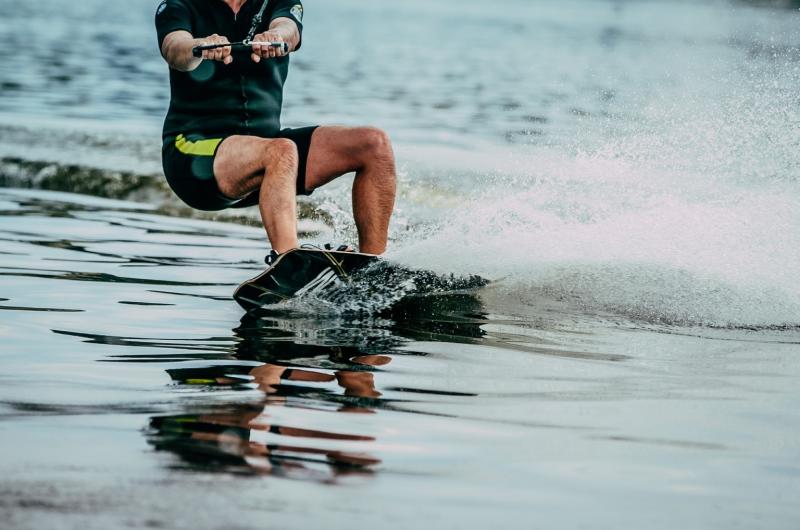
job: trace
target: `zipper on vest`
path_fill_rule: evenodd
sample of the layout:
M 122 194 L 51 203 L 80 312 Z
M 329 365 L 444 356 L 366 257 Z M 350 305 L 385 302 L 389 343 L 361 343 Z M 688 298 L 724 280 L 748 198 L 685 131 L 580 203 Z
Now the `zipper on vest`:
M 248 100 L 245 88 L 245 75 L 240 73 L 240 80 L 241 92 L 243 104 L 243 127 L 246 133 L 248 132 L 249 126 L 249 121 Z

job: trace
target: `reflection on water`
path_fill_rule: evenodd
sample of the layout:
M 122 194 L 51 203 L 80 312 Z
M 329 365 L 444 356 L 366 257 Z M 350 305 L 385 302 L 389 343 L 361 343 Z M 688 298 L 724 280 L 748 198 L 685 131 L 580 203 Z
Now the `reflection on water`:
M 270 399 L 262 410 L 252 405 L 233 407 L 225 411 L 196 414 L 153 417 L 150 424 L 149 440 L 155 448 L 172 452 L 178 455 L 192 468 L 228 472 L 253 472 L 291 478 L 330 481 L 341 475 L 357 473 L 369 473 L 371 466 L 380 464 L 380 460 L 367 453 L 359 452 L 356 445 L 375 440 L 368 436 L 351 435 L 272 424 L 269 419 L 270 407 L 279 406 Z M 353 450 L 309 446 L 309 444 L 353 446 Z
M 414 355 L 397 349 L 411 338 L 469 341 L 483 336 L 481 305 L 475 293 L 444 293 L 420 296 L 401 302 L 386 310 L 381 318 L 364 317 L 367 321 L 327 321 L 280 311 L 244 316 L 234 332 L 234 347 L 223 364 L 213 363 L 168 369 L 167 373 L 179 388 L 194 387 L 206 392 L 256 389 L 265 397 L 254 402 L 227 404 L 202 413 L 156 416 L 151 419 L 148 440 L 158 449 L 176 453 L 194 469 L 264 473 L 292 478 L 331 481 L 345 474 L 368 473 L 381 464 L 381 459 L 370 451 L 377 437 L 358 433 L 349 434 L 276 423 L 270 417 L 275 407 L 325 408 L 340 413 L 371 414 L 378 410 L 396 410 L 395 402 L 411 402 L 410 398 L 386 399 L 376 385 L 375 376 L 389 369 L 395 355 Z M 393 388 L 395 392 L 405 394 L 468 397 L 477 395 L 432 389 Z M 138 341 L 115 337 L 84 337 L 97 342 L 159 347 L 156 341 Z M 260 363 L 231 364 L 231 359 Z M 160 346 L 173 348 L 174 344 L 161 341 Z M 126 355 L 122 360 L 137 360 Z
M 337 394 L 333 392 L 321 392 L 313 383 L 337 382 L 347 399 L 335 410 L 345 413 L 370 413 L 375 408 L 374 401 L 382 395 L 375 387 L 374 375 L 368 371 L 336 370 L 332 374 L 325 371 L 295 368 L 269 363 L 256 366 L 210 365 L 206 367 L 167 370 L 171 377 L 179 385 L 232 388 L 254 386 L 266 396 L 262 402 L 226 405 L 223 410 L 201 414 L 154 417 L 151 421 L 150 442 L 159 449 L 171 451 L 207 470 L 217 466 L 228 471 L 233 465 L 246 466 L 257 472 L 287 476 L 327 480 L 343 473 L 364 472 L 381 462 L 368 452 L 368 442 L 376 441 L 374 436 L 338 433 L 289 425 L 277 424 L 270 420 L 270 411 L 275 407 L 287 406 L 290 399 L 305 399 L 325 402 Z M 379 355 L 367 355 L 348 359 L 354 368 L 364 369 L 391 363 L 391 357 Z M 328 468 L 330 475 L 313 471 L 321 464 Z

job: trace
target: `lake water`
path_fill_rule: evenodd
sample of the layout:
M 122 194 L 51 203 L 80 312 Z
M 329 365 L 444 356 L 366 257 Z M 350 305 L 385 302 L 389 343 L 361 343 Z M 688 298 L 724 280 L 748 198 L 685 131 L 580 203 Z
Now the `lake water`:
M 800 283 L 800 7 L 792 2 L 512 1 L 307 2 L 304 47 L 293 59 L 283 123 L 366 123 L 384 127 L 394 139 L 400 171 L 400 193 L 388 259 L 447 277 L 483 276 L 490 285 L 457 290 L 399 289 L 372 284 L 369 304 L 350 292 L 344 305 L 311 299 L 258 318 L 245 316 L 230 296 L 236 284 L 262 270 L 267 243 L 252 211 L 239 218 L 198 216 L 180 207 L 160 178 L 160 128 L 167 103 L 166 70 L 157 53 L 152 23 L 156 2 L 17 3 L 0 1 L 0 27 L 6 43 L 0 65 L 0 333 L 0 518 L 11 528 L 123 528 L 406 527 L 795 529 L 800 523 Z M 302 201 L 304 241 L 352 239 L 347 178 Z

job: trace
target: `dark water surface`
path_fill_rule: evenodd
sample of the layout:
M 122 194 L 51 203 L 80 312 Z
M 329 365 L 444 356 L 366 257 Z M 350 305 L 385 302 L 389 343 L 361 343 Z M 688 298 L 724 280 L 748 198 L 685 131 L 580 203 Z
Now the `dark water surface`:
M 98 528 L 121 527 L 209 528 L 306 527 L 317 519 L 332 527 L 472 527 L 502 520 L 505 528 L 592 526 L 675 528 L 792 528 L 796 522 L 800 444 L 796 384 L 800 371 L 797 330 L 749 331 L 639 327 L 611 317 L 576 315 L 552 302 L 525 308 L 502 292 L 503 281 L 477 290 L 418 296 L 379 317 L 304 310 L 246 318 L 229 296 L 236 283 L 259 270 L 263 246 L 260 230 L 156 216 L 140 205 L 73 195 L 0 190 L 0 301 L 3 369 L 0 379 L 0 513 L 10 528 L 71 527 Z

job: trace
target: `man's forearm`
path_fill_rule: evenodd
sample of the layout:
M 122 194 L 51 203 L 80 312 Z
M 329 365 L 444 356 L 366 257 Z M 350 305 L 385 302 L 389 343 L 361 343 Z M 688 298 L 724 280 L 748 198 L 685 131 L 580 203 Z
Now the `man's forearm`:
M 195 39 L 189 32 L 183 31 L 177 31 L 168 35 L 164 40 L 162 46 L 162 55 L 171 68 L 181 71 L 191 71 L 197 68 L 203 59 L 192 56 L 192 48 L 198 45 L 202 44 L 202 39 Z
M 300 34 L 296 23 L 291 18 L 281 17 L 272 21 L 269 27 L 269 32 L 278 34 L 282 37 L 284 41 L 288 43 L 290 52 L 295 50 L 299 44 L 300 40 Z

